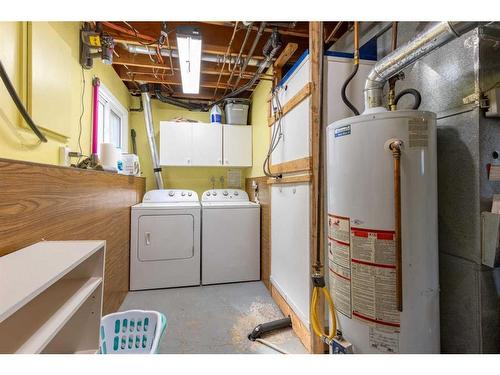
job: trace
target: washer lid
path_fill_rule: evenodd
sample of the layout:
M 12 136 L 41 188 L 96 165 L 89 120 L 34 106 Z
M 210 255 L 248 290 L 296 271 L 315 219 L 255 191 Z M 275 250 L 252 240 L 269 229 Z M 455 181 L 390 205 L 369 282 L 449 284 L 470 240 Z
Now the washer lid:
M 227 201 L 223 202 L 202 202 L 201 204 L 203 209 L 222 208 L 226 209 L 243 208 L 256 208 L 260 207 L 260 204 L 254 202 L 246 201 L 248 202 L 240 201 Z

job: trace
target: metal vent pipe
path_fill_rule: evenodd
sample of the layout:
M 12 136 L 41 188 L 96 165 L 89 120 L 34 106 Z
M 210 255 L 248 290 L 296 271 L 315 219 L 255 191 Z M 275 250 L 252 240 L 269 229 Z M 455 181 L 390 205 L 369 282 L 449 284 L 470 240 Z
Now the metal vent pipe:
M 145 123 L 150 150 L 153 165 L 153 169 L 155 177 L 156 183 L 158 189 L 164 189 L 163 179 L 161 173 L 161 168 L 160 164 L 159 157 L 156 145 L 152 114 L 151 101 L 148 84 L 140 84 L 141 98 L 143 103 Z
M 365 112 L 372 108 L 383 107 L 382 100 L 382 94 L 383 88 L 388 79 L 395 75 L 403 69 L 422 57 L 434 50 L 457 38 L 481 24 L 478 22 L 438 22 L 427 30 L 419 34 L 414 38 L 377 62 L 374 66 L 369 74 L 365 84 L 364 94 L 365 102 Z
M 146 46 L 142 46 L 127 44 L 123 43 L 122 46 L 130 53 L 135 54 L 152 55 L 150 56 L 156 55 L 157 52 L 155 48 L 153 48 Z M 213 54 L 203 53 L 201 57 L 202 61 L 217 63 L 221 63 L 223 59 L 219 56 Z M 177 50 L 170 50 L 166 48 L 160 49 L 160 55 L 167 57 L 178 58 L 178 54 Z M 253 58 L 248 58 L 247 64 L 251 66 L 258 66 L 261 60 Z M 237 56 L 229 56 L 225 59 L 232 65 L 237 64 Z

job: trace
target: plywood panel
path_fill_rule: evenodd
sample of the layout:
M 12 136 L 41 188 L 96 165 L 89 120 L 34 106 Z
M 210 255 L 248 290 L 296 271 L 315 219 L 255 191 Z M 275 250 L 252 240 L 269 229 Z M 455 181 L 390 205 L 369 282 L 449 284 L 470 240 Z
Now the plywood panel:
M 311 191 L 309 182 L 282 185 L 272 184 L 271 191 L 272 208 L 271 215 L 271 225 L 272 229 L 271 238 L 272 249 L 271 254 L 271 279 L 273 286 L 277 288 L 287 303 L 294 311 L 301 320 L 305 326 L 309 326 L 310 273 L 310 197 Z
M 7 254 L 42 240 L 106 240 L 106 249 L 103 314 L 116 311 L 128 291 L 129 273 L 130 206 L 141 201 L 144 192 L 145 182 L 144 178 L 119 175 L 106 172 L 92 171 L 3 159 L 0 159 L 0 189 L 2 196 L 0 203 L 0 256 Z

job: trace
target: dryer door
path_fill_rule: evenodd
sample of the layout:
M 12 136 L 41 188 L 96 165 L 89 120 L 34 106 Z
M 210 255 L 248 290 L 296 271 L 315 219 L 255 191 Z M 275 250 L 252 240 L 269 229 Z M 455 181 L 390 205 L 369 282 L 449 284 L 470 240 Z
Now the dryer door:
M 194 257 L 194 217 L 189 214 L 177 214 L 175 215 L 165 215 L 159 216 L 147 215 L 139 217 L 138 246 L 138 259 L 145 262 L 150 261 L 187 259 Z

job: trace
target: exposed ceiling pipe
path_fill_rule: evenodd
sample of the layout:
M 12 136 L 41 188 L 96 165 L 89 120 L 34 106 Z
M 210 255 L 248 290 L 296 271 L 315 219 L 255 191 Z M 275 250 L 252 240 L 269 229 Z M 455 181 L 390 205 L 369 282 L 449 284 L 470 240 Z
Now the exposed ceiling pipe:
M 141 98 L 143 103 L 145 123 L 150 150 L 153 166 L 153 171 L 155 176 L 156 184 L 158 189 L 164 189 L 163 178 L 162 179 L 161 168 L 156 143 L 153 122 L 151 103 L 151 100 L 149 92 L 149 84 L 140 84 Z
M 230 54 L 231 49 L 236 33 L 238 29 L 238 20 L 235 24 L 234 29 L 225 54 L 224 55 L 223 63 L 221 69 L 217 82 L 216 86 L 214 90 L 213 97 L 215 98 L 220 82 L 222 75 L 222 73 L 226 64 L 226 58 L 231 55 Z M 229 62 L 229 66 L 231 65 Z
M 227 90 L 232 79 L 237 66 L 240 65 L 241 61 L 241 57 L 249 36 L 252 29 L 253 22 L 249 22 L 246 26 L 247 26 L 247 30 L 243 41 L 241 45 L 239 53 L 236 59 L 236 63 L 234 65 L 233 63 L 233 68 L 227 81 L 227 85 L 224 92 L 224 96 L 227 92 Z
M 477 22 L 438 22 L 427 30 L 419 34 L 411 40 L 377 62 L 373 67 L 367 78 L 364 91 L 365 103 L 365 112 L 369 111 L 374 108 L 383 107 L 382 100 L 382 93 L 384 85 L 389 79 L 414 62 L 436 49 L 459 37 L 474 28 L 481 24 Z
M 264 31 L 266 24 L 266 22 L 261 22 L 260 26 L 258 30 L 257 34 L 245 60 L 242 67 L 241 67 L 239 75 L 237 80 L 235 83 L 234 87 L 237 87 L 242 77 L 242 75 L 245 71 L 248 65 L 251 65 L 250 62 L 256 47 Z
M 155 55 L 157 54 L 156 48 L 153 48 L 146 46 L 135 45 L 122 43 L 122 46 L 130 53 L 134 54 Z M 202 61 L 211 62 L 219 64 L 224 60 L 216 55 L 211 54 L 203 53 L 201 59 Z M 166 48 L 159 49 L 162 56 L 169 57 L 178 58 L 178 52 L 175 50 L 170 50 Z M 261 60 L 253 58 L 249 58 L 247 65 L 253 66 L 257 66 L 260 64 Z M 236 64 L 237 60 L 237 56 L 229 56 L 225 59 L 231 64 Z
M 263 72 L 270 64 L 282 45 L 279 35 L 276 29 L 271 35 L 263 48 L 263 53 L 266 59 L 262 61 L 254 75 L 252 79 L 237 89 L 229 93 L 211 104 L 210 106 L 216 105 L 228 98 L 237 96 L 238 95 L 250 87 L 252 87 Z

